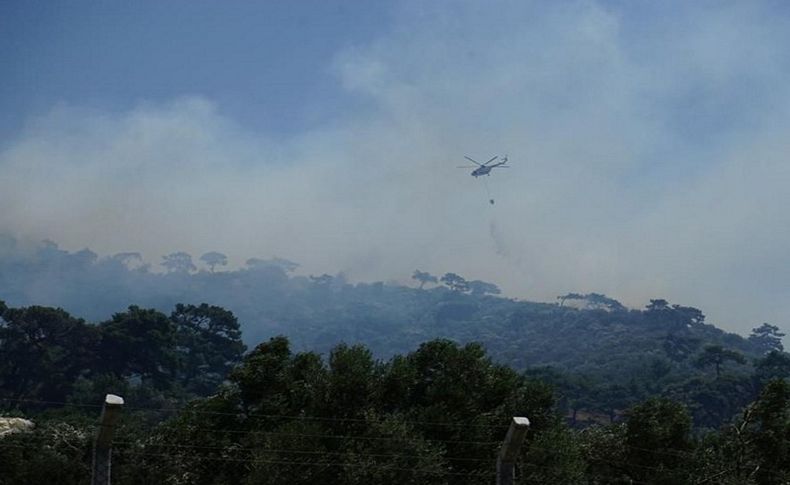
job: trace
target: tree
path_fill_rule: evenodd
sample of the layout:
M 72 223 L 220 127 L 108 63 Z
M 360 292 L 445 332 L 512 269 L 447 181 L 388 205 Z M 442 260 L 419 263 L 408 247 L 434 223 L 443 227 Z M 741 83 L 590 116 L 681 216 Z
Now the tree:
M 769 383 L 763 391 L 754 406 L 754 416 L 756 423 L 753 433 L 753 441 L 758 464 L 755 475 L 758 484 L 788 483 L 790 479 L 790 384 L 783 380 L 774 380 Z
M 755 362 L 755 375 L 758 380 L 763 383 L 776 379 L 785 379 L 790 378 L 790 355 L 774 350 Z
M 683 361 L 695 354 L 701 343 L 700 338 L 678 336 L 669 332 L 666 336 L 662 344 L 663 349 L 667 356 L 671 359 L 678 362 Z
M 121 252 L 113 255 L 108 259 L 111 261 L 117 263 L 128 269 L 141 269 L 146 268 L 149 266 L 144 262 L 141 254 L 137 252 Z
M 681 404 L 665 399 L 654 398 L 636 406 L 629 411 L 625 435 L 625 464 L 631 478 L 636 481 L 657 484 L 669 484 L 686 483 L 690 472 L 688 468 L 693 443 L 691 439 L 691 419 L 686 410 Z
M 684 320 L 683 323 L 688 325 L 697 326 L 704 324 L 705 319 L 705 315 L 699 309 L 692 307 L 688 307 L 677 305 L 672 305 L 673 310 Z
M 176 328 L 176 341 L 179 354 L 181 379 L 184 387 L 201 395 L 207 395 L 214 391 L 235 365 L 239 363 L 246 348 L 241 339 L 241 333 L 237 319 L 231 312 L 217 306 L 212 306 L 204 303 L 199 306 L 178 304 L 170 317 Z
M 790 384 L 783 380 L 778 379 L 768 383 L 756 401 L 745 408 L 740 418 L 731 429 L 725 431 L 721 437 L 722 443 L 721 450 L 725 453 L 724 460 L 731 471 L 733 480 L 721 483 L 745 483 L 763 485 L 785 484 L 790 482 Z
M 781 332 L 778 327 L 764 322 L 760 327 L 753 328 L 748 340 L 756 345 L 765 353 L 773 351 L 783 351 L 782 337 L 786 335 Z
M 559 300 L 559 307 L 565 306 L 564 305 L 567 300 L 580 300 L 585 297 L 581 293 L 570 292 L 563 295 L 556 296 L 556 299 Z
M 250 258 L 245 261 L 246 266 L 251 270 L 255 270 L 267 268 L 278 268 L 287 273 L 291 273 L 297 269 L 300 265 L 297 263 L 284 258 L 274 257 L 270 259 Z
M 661 299 L 651 299 L 649 304 L 646 307 L 646 311 L 649 313 L 667 311 L 671 309 L 667 300 Z
M 176 338 L 175 326 L 167 316 L 153 309 L 143 309 L 131 305 L 127 311 L 113 315 L 111 320 L 100 323 L 101 338 L 99 350 L 103 367 L 107 371 L 119 377 L 138 377 L 145 381 L 150 381 L 155 387 L 162 388 L 168 387 L 176 374 L 178 359 L 174 349 Z
M 478 296 L 482 296 L 486 294 L 498 295 L 502 292 L 497 285 L 490 283 L 478 280 L 474 280 L 467 283 L 472 295 Z
M 185 411 L 155 430 L 147 429 L 145 438 L 138 441 L 136 450 L 153 454 L 138 466 L 142 477 L 128 483 L 169 483 L 185 476 L 195 483 L 309 484 L 313 483 L 433 485 L 462 485 L 487 483 L 491 470 L 491 443 L 500 442 L 508 422 L 516 415 L 529 415 L 535 440 L 529 446 L 530 481 L 536 483 L 580 483 L 584 464 L 572 452 L 574 437 L 554 415 L 549 387 L 522 378 L 512 370 L 491 362 L 480 345 L 460 346 L 452 341 L 431 341 L 412 354 L 396 357 L 386 363 L 374 360 L 369 350 L 361 346 L 337 346 L 329 353 L 328 366 L 314 353 L 292 354 L 287 339 L 280 336 L 256 347 L 231 374 L 233 385 L 210 397 L 193 401 Z M 184 447 L 187 451 L 170 457 L 161 450 Z M 282 467 L 290 462 L 316 466 Z
M 212 251 L 204 254 L 199 259 L 209 266 L 210 271 L 213 273 L 216 266 L 227 266 L 227 256 L 219 252 Z
M 626 311 L 626 307 L 618 301 L 603 294 L 595 293 L 584 294 L 574 293 L 567 293 L 569 294 L 558 296 L 557 298 L 560 302 L 560 306 L 563 306 L 566 300 L 580 300 L 585 302 L 585 308 L 589 310 Z
M 288 366 L 292 356 L 288 339 L 282 335 L 260 344 L 245 357 L 242 364 L 234 369 L 230 375 L 230 380 L 238 387 L 243 405 L 247 408 L 253 407 L 261 412 L 281 414 L 283 405 L 283 396 L 288 395 L 289 381 Z
M 84 321 L 72 317 L 64 310 L 38 306 L 23 308 L 8 308 L 0 301 L 0 395 L 17 399 L 21 398 L 62 401 L 69 395 L 77 378 L 94 366 L 97 333 L 94 327 L 86 325 Z
M 618 301 L 603 294 L 594 293 L 590 293 L 585 296 L 589 309 L 601 309 L 609 311 L 625 311 L 627 308 Z
M 634 393 L 624 386 L 619 384 L 600 385 L 590 393 L 593 400 L 591 404 L 594 408 L 599 410 L 606 414 L 609 419 L 610 424 L 614 423 L 619 414 L 635 401 L 634 397 Z
M 436 284 L 438 281 L 437 277 L 434 276 L 427 272 L 424 272 L 419 270 L 415 270 L 411 278 L 420 282 L 419 290 L 423 288 L 426 283 L 431 283 Z
M 746 364 L 746 359 L 739 352 L 728 349 L 725 349 L 719 345 L 711 345 L 706 347 L 696 361 L 697 366 L 702 367 L 706 367 L 714 364 L 717 378 L 720 377 L 721 366 L 728 361 L 734 362 L 740 364 Z
M 376 385 L 376 364 L 370 351 L 362 345 L 348 346 L 344 344 L 339 344 L 330 353 L 328 362 L 329 366 L 328 387 L 329 412 L 333 417 L 350 418 L 359 418 L 364 416 L 364 412 L 369 409 L 373 398 Z
M 27 431 L 0 437 L 0 462 L 2 469 L 0 476 L 0 483 L 24 485 L 41 484 L 80 485 L 90 482 L 89 470 L 90 460 L 85 459 L 85 450 L 90 448 L 94 431 L 83 423 L 64 422 L 60 419 L 46 419 L 42 416 L 35 419 L 35 427 Z M 115 474 L 112 480 L 115 484 Z
M 566 300 L 580 300 L 586 298 L 582 295 L 578 293 L 567 293 L 567 294 L 555 297 L 560 301 L 560 305 L 558 306 L 563 306 Z
M 447 273 L 441 277 L 440 281 L 453 291 L 460 292 L 465 292 L 469 290 L 468 282 L 462 277 L 454 273 Z
M 162 257 L 164 261 L 160 264 L 165 267 L 169 273 L 183 273 L 185 274 L 193 272 L 198 268 L 193 264 L 191 255 L 185 252 L 175 252 Z
M 712 379 L 707 379 L 702 376 L 696 377 L 683 381 L 666 383 L 663 387 L 662 394 L 676 401 L 687 404 L 695 425 L 700 428 L 716 429 L 736 415 L 742 407 L 748 404 L 753 398 L 751 379 L 745 375 L 723 374 L 720 378 Z

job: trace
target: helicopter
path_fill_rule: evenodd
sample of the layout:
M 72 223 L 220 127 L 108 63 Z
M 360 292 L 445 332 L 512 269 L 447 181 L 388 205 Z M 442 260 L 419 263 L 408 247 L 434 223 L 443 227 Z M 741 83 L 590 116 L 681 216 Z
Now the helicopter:
M 501 162 L 495 163 L 491 163 L 497 160 L 500 156 L 495 156 L 486 162 L 482 164 L 467 156 L 463 157 L 475 164 L 474 166 L 460 166 L 457 168 L 475 168 L 471 173 L 471 175 L 476 178 L 485 175 L 490 176 L 491 169 L 498 168 L 510 168 L 506 164 L 508 160 L 507 154 L 501 158 Z M 493 198 L 489 198 L 489 203 L 492 205 L 496 204 Z M 487 183 L 485 185 L 490 197 L 490 192 Z
M 495 156 L 486 162 L 482 164 L 467 156 L 463 157 L 477 165 L 473 166 L 460 166 L 457 168 L 476 168 L 471 173 L 472 176 L 476 178 L 483 175 L 490 175 L 491 170 L 494 168 L 510 168 L 506 164 L 509 158 L 505 155 L 500 163 L 490 164 L 500 157 Z

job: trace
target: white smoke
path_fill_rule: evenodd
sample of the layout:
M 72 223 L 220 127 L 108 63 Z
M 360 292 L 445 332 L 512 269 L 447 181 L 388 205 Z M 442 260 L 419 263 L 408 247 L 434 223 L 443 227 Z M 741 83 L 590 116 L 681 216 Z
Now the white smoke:
M 788 32 L 781 19 L 758 3 L 724 7 L 684 6 L 682 21 L 636 28 L 626 14 L 595 2 L 527 2 L 430 4 L 406 3 L 395 29 L 373 43 L 340 52 L 333 62 L 340 82 L 352 93 L 369 100 L 375 108 L 287 139 L 252 132 L 219 114 L 211 99 L 191 95 L 163 104 L 143 104 L 127 112 L 90 111 L 64 105 L 29 123 L 29 129 L 0 154 L 0 230 L 33 239 L 51 238 L 70 250 L 89 246 L 100 254 L 140 250 L 150 262 L 173 250 L 226 252 L 237 266 L 250 257 L 282 256 L 300 262 L 307 273 L 344 271 L 356 279 L 407 279 L 415 268 L 493 281 L 513 296 L 547 301 L 567 291 L 601 292 L 638 307 L 653 296 L 701 307 L 715 323 L 743 332 L 764 320 L 781 324 L 790 316 L 783 302 L 790 288 L 787 249 L 790 239 L 788 147 Z M 483 158 L 508 152 L 512 168 L 491 174 L 491 207 L 476 180 L 456 167 L 466 155 Z

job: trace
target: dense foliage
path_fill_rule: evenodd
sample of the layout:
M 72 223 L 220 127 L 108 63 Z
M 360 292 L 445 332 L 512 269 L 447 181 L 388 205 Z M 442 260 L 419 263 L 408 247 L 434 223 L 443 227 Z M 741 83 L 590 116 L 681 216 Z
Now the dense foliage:
M 94 325 L 73 317 L 63 310 L 45 307 L 9 308 L 0 300 L 0 399 L 27 404 L 24 408 L 35 408 L 36 403 L 59 402 L 95 402 L 103 397 L 106 387 L 123 392 L 140 392 L 184 399 L 213 392 L 235 365 L 239 363 L 246 348 L 242 342 L 238 322 L 232 313 L 219 307 L 202 304 L 198 306 L 179 304 L 169 317 L 159 311 L 131 306 L 127 311 L 113 315 L 110 320 Z
M 790 356 L 774 349 L 750 366 L 732 365 L 734 350 L 703 342 L 686 359 L 698 374 L 688 375 L 656 364 L 642 380 L 615 381 L 600 387 L 581 375 L 540 366 L 521 372 L 493 361 L 479 343 L 460 344 L 446 339 L 429 340 L 408 353 L 380 361 L 366 346 L 338 344 L 324 357 L 314 352 L 294 352 L 287 337 L 272 337 L 245 355 L 237 320 L 228 310 L 212 305 L 177 305 L 170 315 L 133 306 L 94 326 L 61 310 L 44 307 L 10 308 L 0 303 L 0 409 L 5 416 L 24 416 L 35 420 L 35 430 L 0 436 L 0 484 L 85 483 L 89 475 L 91 442 L 102 396 L 109 392 L 123 395 L 128 402 L 115 441 L 114 484 L 178 483 L 189 484 L 251 483 L 492 484 L 497 451 L 512 416 L 525 415 L 533 422 L 519 464 L 520 483 L 780 484 L 790 479 Z M 581 426 L 581 415 L 594 416 L 601 415 Z M 575 311 L 582 316 L 599 310 Z
M 228 259 L 214 250 L 199 258 L 206 268 L 198 270 L 190 254 L 178 251 L 163 257 L 158 273 L 136 253 L 122 253 L 102 259 L 88 249 L 71 253 L 50 242 L 32 248 L 0 235 L 0 298 L 13 306 L 47 305 L 64 309 L 96 323 L 124 310 L 130 302 L 167 313 L 178 303 L 219 305 L 233 312 L 243 324 L 246 343 L 253 344 L 274 335 L 286 335 L 295 349 L 326 353 L 338 342 L 365 344 L 380 359 L 408 352 L 426 340 L 445 337 L 462 343 L 480 342 L 497 361 L 518 369 L 546 365 L 603 380 L 628 380 L 630 371 L 638 373 L 656 366 L 687 373 L 696 369 L 694 360 L 706 345 L 718 345 L 754 358 L 774 349 L 781 350 L 780 330 L 765 323 L 748 340 L 722 331 L 706 323 L 701 310 L 654 299 L 642 310 L 630 310 L 606 295 L 570 293 L 559 297 L 556 303 L 533 303 L 497 297 L 499 290 L 493 283 L 467 279 L 450 272 L 438 277 L 417 269 L 412 276 L 416 288 L 380 282 L 350 284 L 343 275 L 295 276 L 298 264 L 279 258 L 266 259 L 250 258 L 243 269 L 220 272 Z M 723 366 L 733 367 L 731 359 Z
M 294 276 L 297 264 L 283 259 L 250 259 L 243 270 L 221 271 L 228 258 L 214 251 L 199 258 L 208 270 L 197 270 L 190 255 L 179 251 L 163 258 L 164 272 L 154 272 L 131 252 L 101 259 L 88 250 L 70 254 L 49 243 L 27 252 L 0 238 L 0 296 L 10 305 L 0 302 L 0 415 L 33 418 L 34 431 L 0 435 L 0 483 L 86 483 L 99 402 L 111 391 L 128 401 L 116 441 L 114 483 L 416 483 L 461 484 L 492 483 L 497 449 L 512 415 L 527 415 L 533 423 L 518 470 L 523 483 L 673 483 L 770 484 L 790 481 L 790 356 L 783 352 L 780 328 L 764 322 L 746 338 L 710 326 L 700 310 L 654 298 L 643 310 L 631 310 L 606 295 L 569 293 L 549 304 L 501 299 L 497 285 L 448 273 L 438 277 L 417 269 L 413 274 L 414 288 L 396 284 L 347 282 L 342 275 Z M 70 315 L 76 309 L 90 321 Z M 245 354 L 246 344 L 261 343 Z

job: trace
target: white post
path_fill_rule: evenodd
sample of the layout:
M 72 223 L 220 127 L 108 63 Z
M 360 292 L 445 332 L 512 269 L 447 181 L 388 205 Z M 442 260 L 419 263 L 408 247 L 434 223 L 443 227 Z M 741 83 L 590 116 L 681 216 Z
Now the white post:
M 100 421 L 100 426 L 94 443 L 91 485 L 110 485 L 112 438 L 115 424 L 120 415 L 121 408 L 124 403 L 123 397 L 111 394 L 107 394 L 103 406 Z
M 529 420 L 525 417 L 514 417 L 507 432 L 505 439 L 497 459 L 497 485 L 513 485 L 515 478 L 515 465 L 520 449 L 530 425 Z

